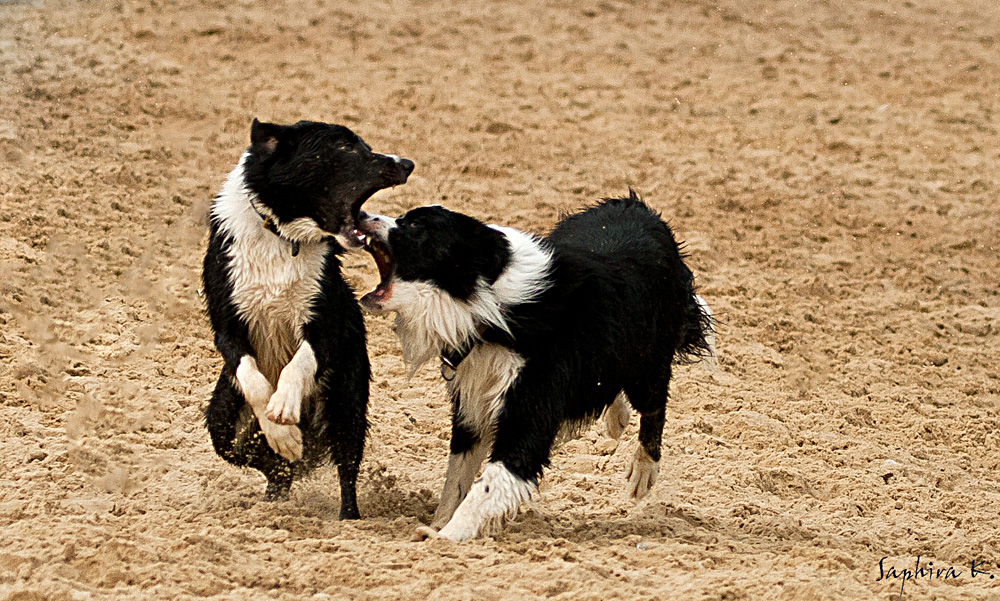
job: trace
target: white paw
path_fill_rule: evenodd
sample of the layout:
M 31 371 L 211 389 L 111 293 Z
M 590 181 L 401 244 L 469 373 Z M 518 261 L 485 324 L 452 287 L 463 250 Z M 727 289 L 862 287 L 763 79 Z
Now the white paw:
M 434 538 L 444 538 L 440 535 L 438 530 L 431 526 L 422 526 L 417 528 L 414 534 L 413 540 L 418 542 Z
M 299 423 L 301 410 L 302 398 L 301 391 L 291 386 L 286 386 L 279 382 L 278 388 L 270 398 L 265 413 L 266 417 L 271 421 L 277 424 L 290 425 L 294 425 Z
M 446 525 L 433 535 L 456 542 L 468 540 L 475 537 L 484 527 L 489 528 L 501 525 L 505 519 L 514 517 L 520 505 L 531 498 L 534 485 L 512 474 L 501 462 L 490 462 L 486 466 L 481 477 L 475 482 Z
M 272 423 L 268 421 L 262 421 L 261 425 L 263 432 L 268 443 L 272 450 L 288 460 L 294 462 L 302 458 L 303 450 L 302 435 L 298 426 L 292 425 L 280 425 Z
M 657 479 L 659 470 L 659 463 L 655 461 L 646 453 L 644 449 L 640 446 L 637 450 L 627 475 L 628 483 L 627 489 L 630 498 L 637 500 L 644 498 L 650 491 Z
M 259 370 L 256 362 L 251 356 L 244 356 L 241 361 L 236 371 L 236 380 L 244 397 L 251 406 L 263 406 L 274 392 L 273 387 Z
M 461 542 L 472 539 L 478 534 L 479 530 L 483 523 L 483 519 L 471 522 L 460 517 L 459 519 L 452 519 L 444 528 L 432 534 L 433 537 L 446 539 L 455 542 Z

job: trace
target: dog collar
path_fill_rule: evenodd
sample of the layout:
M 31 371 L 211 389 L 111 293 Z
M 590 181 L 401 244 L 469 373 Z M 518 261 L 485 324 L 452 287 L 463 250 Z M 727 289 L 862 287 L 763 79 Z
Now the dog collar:
M 482 340 L 482 337 L 488 328 L 482 324 L 477 327 L 477 334 L 469 338 L 458 347 L 443 350 L 440 354 L 441 364 L 441 372 L 443 379 L 449 382 L 454 380 L 459 366 Z
M 290 243 L 291 245 L 291 254 L 293 258 L 299 253 L 300 247 L 300 243 L 297 241 L 289 240 L 283 237 L 278 230 L 277 225 L 270 216 L 266 216 L 258 212 L 258 215 L 263 219 L 263 227 L 279 238 Z
M 459 348 L 452 349 L 444 351 L 440 354 L 441 364 L 441 372 L 443 379 L 449 382 L 454 380 L 459 366 L 475 347 L 477 343 L 473 342 L 470 344 L 464 344 Z

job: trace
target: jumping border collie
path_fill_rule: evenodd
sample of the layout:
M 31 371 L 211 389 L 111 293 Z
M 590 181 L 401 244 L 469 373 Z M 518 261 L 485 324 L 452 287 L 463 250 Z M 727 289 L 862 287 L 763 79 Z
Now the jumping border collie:
M 366 435 L 370 372 L 363 318 L 353 292 L 342 276 L 338 254 L 358 240 L 352 235 L 363 202 L 380 189 L 405 183 L 414 166 L 408 159 L 373 153 L 365 142 L 345 126 L 303 121 L 289 126 L 252 121 L 250 144 L 211 207 L 210 234 L 203 270 L 203 283 L 216 346 L 225 362 L 206 413 L 206 422 L 216 453 L 232 464 L 258 469 L 267 479 L 266 501 L 286 498 L 293 479 L 329 458 L 338 465 L 341 496 L 340 519 L 357 518 L 356 481 Z
M 714 354 L 713 319 L 706 303 L 695 294 L 693 277 L 667 224 L 632 192 L 626 198 L 605 199 L 594 207 L 562 219 L 547 238 L 541 239 L 507 227 L 488 226 L 471 217 L 436 206 L 415 208 L 398 219 L 362 214 L 358 234 L 378 264 L 382 282 L 360 300 L 364 306 L 376 312 L 393 312 L 405 362 L 414 370 L 439 356 L 452 403 L 452 434 L 446 482 L 430 527 L 418 530 L 418 539 L 433 535 L 461 542 L 512 515 L 536 488 L 560 429 L 594 419 L 610 406 L 610 418 L 627 423 L 628 409 L 618 397 L 622 392 L 641 415 L 639 445 L 627 477 L 630 497 L 645 497 L 657 478 L 662 434 L 672 364 Z M 480 478 L 473 482 L 486 455 L 490 456 Z

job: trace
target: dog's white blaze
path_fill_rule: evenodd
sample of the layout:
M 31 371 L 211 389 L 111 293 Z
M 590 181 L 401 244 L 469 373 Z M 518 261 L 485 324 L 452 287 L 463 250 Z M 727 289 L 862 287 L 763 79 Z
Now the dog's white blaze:
M 628 481 L 627 486 L 629 497 L 638 500 L 644 498 L 650 491 L 657 479 L 659 471 L 659 462 L 653 460 L 640 444 L 636 451 L 628 473 L 626 477 Z
M 244 154 L 239 163 L 229 175 L 212 208 L 213 217 L 218 221 L 222 233 L 233 238 L 228 250 L 230 281 L 233 287 L 233 298 L 239 315 L 248 323 L 251 343 L 255 350 L 258 368 L 272 385 L 276 385 L 281 371 L 298 349 L 302 340 L 302 327 L 312 316 L 314 300 L 320 291 L 320 280 L 328 247 L 327 241 L 302 245 L 298 256 L 292 257 L 288 243 L 263 227 L 263 221 L 251 204 L 252 193 L 246 188 L 244 181 L 244 163 L 248 155 Z
M 279 423 L 298 423 L 301 415 L 302 401 L 312 395 L 316 389 L 316 383 L 317 361 L 313 350 L 308 341 L 303 341 L 293 358 L 284 368 L 281 372 L 276 389 L 270 398 L 266 412 L 268 418 Z
M 491 438 L 497 416 L 503 407 L 504 395 L 517 378 L 525 363 L 522 356 L 501 345 L 489 343 L 484 343 L 475 346 L 457 368 L 456 376 L 448 385 L 449 392 L 453 398 L 457 392 L 460 401 L 458 412 L 461 420 L 482 437 Z
M 505 235 L 510 243 L 511 253 L 510 260 L 504 270 L 492 285 L 481 280 L 469 301 L 459 300 L 429 282 L 393 279 L 391 296 L 383 306 L 383 310 L 396 312 L 396 329 L 402 347 L 404 360 L 413 372 L 447 348 L 457 348 L 478 336 L 477 329 L 481 323 L 510 331 L 506 322 L 506 311 L 508 307 L 532 301 L 551 284 L 548 278 L 552 261 L 551 250 L 534 237 L 511 228 L 491 226 Z M 380 226 L 391 228 L 392 224 L 380 222 Z
M 438 530 L 447 524 L 460 504 L 468 493 L 478 471 L 489 450 L 490 445 L 482 441 L 471 450 L 464 453 L 450 453 L 445 483 L 441 495 L 439 504 L 431 523 L 431 527 Z
M 491 526 L 515 515 L 521 504 L 531 498 L 534 487 L 529 483 L 513 474 L 500 462 L 490 462 L 486 466 L 481 477 L 474 483 L 465 499 L 463 500 L 446 526 L 439 531 L 440 536 L 457 542 L 467 540 L 475 536 L 486 526 Z
M 367 218 L 375 223 L 377 227 L 375 235 L 380 238 L 386 239 L 388 235 L 388 231 L 396 226 L 396 220 L 382 215 L 370 214 Z

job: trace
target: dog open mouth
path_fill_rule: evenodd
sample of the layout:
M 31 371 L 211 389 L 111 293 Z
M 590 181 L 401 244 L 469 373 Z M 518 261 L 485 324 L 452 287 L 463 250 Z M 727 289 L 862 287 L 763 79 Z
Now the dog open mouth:
M 376 234 L 367 234 L 359 228 L 354 234 L 357 241 L 375 260 L 380 276 L 380 282 L 374 290 L 364 295 L 360 301 L 362 305 L 371 310 L 382 311 L 384 303 L 390 299 L 392 294 L 392 284 L 394 269 L 392 253 L 387 241 L 383 240 Z
M 397 184 L 381 187 L 374 187 L 361 193 L 354 202 L 350 205 L 350 219 L 344 223 L 342 228 L 339 233 L 335 235 L 345 248 L 364 249 L 370 253 L 374 252 L 369 248 L 367 240 L 370 236 L 364 232 L 361 224 L 362 206 L 371 196 L 384 189 L 389 188 L 394 188 Z

